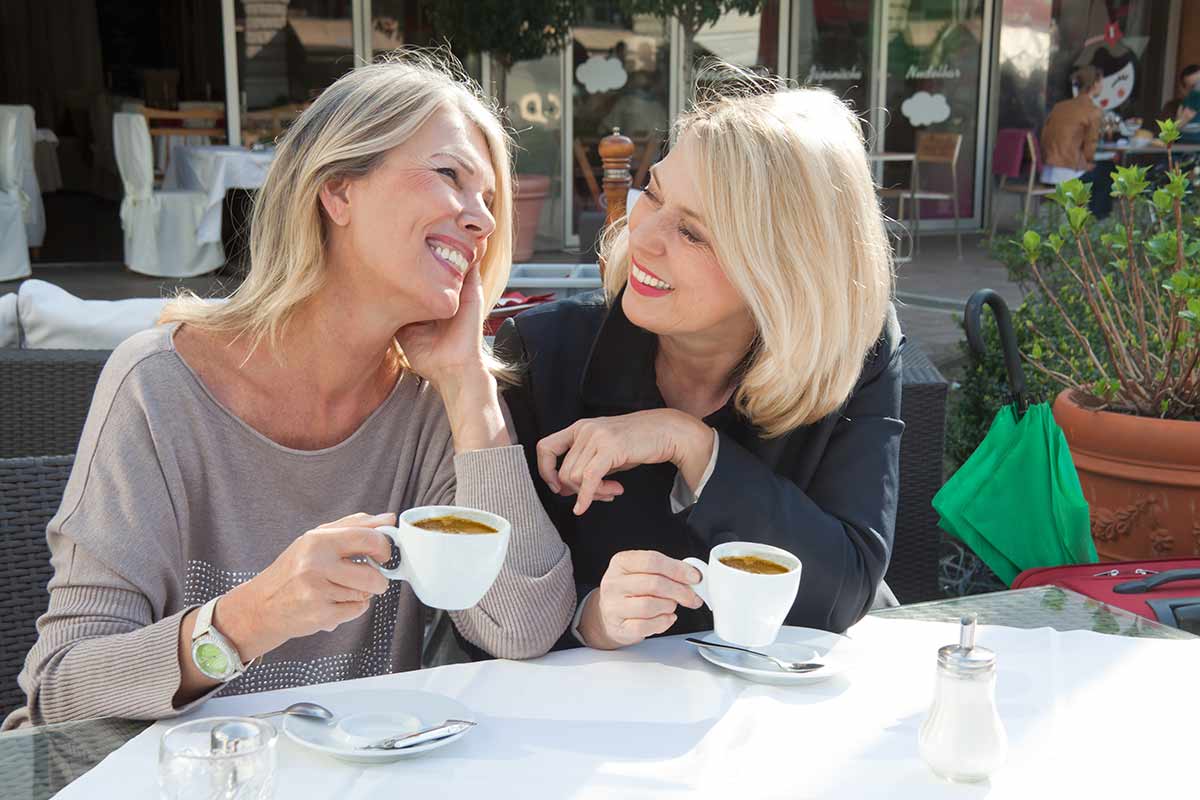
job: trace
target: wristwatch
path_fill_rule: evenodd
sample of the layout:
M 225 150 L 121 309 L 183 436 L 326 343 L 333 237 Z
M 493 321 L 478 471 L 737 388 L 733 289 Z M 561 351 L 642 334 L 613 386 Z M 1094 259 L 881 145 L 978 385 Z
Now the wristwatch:
M 242 663 L 238 652 L 231 642 L 212 625 L 212 617 L 219 596 L 204 604 L 199 610 L 193 631 L 191 652 L 194 664 L 208 678 L 223 682 L 229 681 L 243 674 L 248 666 Z

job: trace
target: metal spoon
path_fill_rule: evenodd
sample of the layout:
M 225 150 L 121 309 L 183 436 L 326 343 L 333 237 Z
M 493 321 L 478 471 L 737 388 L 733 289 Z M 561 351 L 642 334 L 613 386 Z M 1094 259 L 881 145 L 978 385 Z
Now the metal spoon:
M 807 673 L 824 667 L 824 664 L 815 662 L 797 662 L 780 659 L 765 653 L 737 646 L 706 641 L 691 637 L 687 637 L 686 641 L 699 647 L 737 651 L 771 661 L 782 671 L 792 673 Z
M 398 750 L 451 737 L 471 728 L 478 724 L 472 721 L 460 720 L 447 720 L 439 724 L 411 733 L 386 738 L 362 747 L 361 749 L 376 750 Z
M 320 720 L 328 722 L 334 719 L 334 713 L 319 704 L 309 702 L 297 702 L 284 709 L 250 715 L 250 717 L 260 719 L 282 714 Z

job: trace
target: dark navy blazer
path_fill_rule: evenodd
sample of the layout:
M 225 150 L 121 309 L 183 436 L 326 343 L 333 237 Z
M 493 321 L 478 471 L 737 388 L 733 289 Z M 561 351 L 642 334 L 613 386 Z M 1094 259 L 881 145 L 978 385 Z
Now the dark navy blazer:
M 899 478 L 902 337 L 894 309 L 890 307 L 881 337 L 868 355 L 857 387 L 841 409 L 818 421 L 773 439 L 764 438 L 729 404 L 703 420 L 720 434 L 718 457 L 714 470 L 696 505 L 675 515 L 668 502 L 677 471 L 672 464 L 643 465 L 614 476 L 626 490 L 611 503 L 594 503 L 581 518 L 571 514 L 575 498 L 552 494 L 537 472 L 535 446 L 540 439 L 583 419 L 665 407 L 655 376 L 656 335 L 634 326 L 623 313 L 619 298 L 610 309 L 597 291 L 535 308 L 505 322 L 495 339 L 498 354 L 522 367 L 523 382 L 503 392 L 542 502 L 571 551 L 580 599 L 598 585 L 614 553 L 632 549 L 653 549 L 677 559 L 693 556 L 706 561 L 711 548 L 726 541 L 747 540 L 779 546 L 802 560 L 801 588 L 786 623 L 841 632 L 867 613 L 888 565 L 892 546 Z M 711 612 L 681 608 L 670 634 L 712 629 Z

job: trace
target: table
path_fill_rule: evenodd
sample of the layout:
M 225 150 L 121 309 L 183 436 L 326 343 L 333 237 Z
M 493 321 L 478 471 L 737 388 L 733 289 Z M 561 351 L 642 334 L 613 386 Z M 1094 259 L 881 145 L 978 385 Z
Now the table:
M 275 154 L 273 149 L 254 150 L 233 146 L 189 146 L 175 148 L 163 179 L 163 189 L 201 191 L 208 197 L 205 209 L 197 225 L 197 237 L 200 244 L 221 242 L 221 212 L 225 194 L 230 189 L 257 189 L 263 185 Z
M 1118 162 L 1122 161 L 1126 155 L 1146 155 L 1166 158 L 1168 151 L 1166 147 L 1151 145 L 1138 145 L 1131 142 L 1126 144 L 1106 143 L 1100 143 L 1097 147 L 1097 153 L 1111 153 Z M 1200 155 L 1200 144 L 1175 143 L 1170 150 L 1175 157 L 1193 155 Z
M 681 735 L 698 747 L 710 747 L 714 758 L 719 758 L 727 737 L 745 736 L 747 720 L 730 709 L 719 722 L 703 717 L 701 706 L 726 702 L 730 692 L 741 692 L 737 708 L 770 718 L 766 703 L 777 689 L 744 683 L 721 674 L 715 676 L 707 693 L 695 697 L 689 723 L 668 727 L 652 724 L 653 709 L 672 699 L 686 668 L 695 669 L 697 659 L 671 636 L 611 655 L 579 650 L 556 654 L 529 664 L 502 662 L 447 667 L 366 680 L 379 683 L 405 676 L 410 684 L 449 694 L 470 693 L 484 667 L 499 671 L 538 670 L 547 682 L 566 672 L 554 667 L 591 671 L 575 693 L 552 704 L 531 699 L 528 717 L 505 722 L 531 735 L 537 724 L 555 724 L 556 710 L 569 720 L 571 708 L 586 701 L 586 695 L 617 679 L 648 716 L 612 728 L 613 763 L 646 777 L 623 785 L 630 795 L 650 791 L 660 796 L 676 796 L 670 785 L 655 783 L 659 762 L 666 767 L 685 754 L 674 750 L 667 738 Z M 1058 641 L 1050 631 L 1098 631 L 1139 639 L 1189 640 L 1188 649 L 1198 638 L 1056 587 L 1035 588 L 919 604 L 873 612 L 859 627 L 894 629 L 897 624 L 905 635 L 925 637 L 918 671 L 924 692 L 932 682 L 935 646 L 954 631 L 947 625 L 928 630 L 931 622 L 951 623 L 964 613 L 978 613 L 981 624 L 1044 629 L 1034 634 L 1047 642 L 1045 649 L 1034 641 L 1034 649 L 1051 651 Z M 145 722 L 103 719 L 20 730 L 0 735 L 0 783 L 8 796 L 41 800 L 55 794 L 147 727 Z M 844 690 L 832 682 L 794 695 L 792 702 L 817 714 L 823 702 L 844 702 Z M 928 775 L 907 761 L 903 767 L 881 756 L 881 769 L 890 763 L 898 772 L 893 777 L 881 772 L 882 788 L 870 796 L 893 797 L 894 779 L 925 785 Z M 1015 658 L 1014 630 L 983 627 L 979 642 L 995 641 L 1002 666 L 1006 657 Z M 915 719 L 906 719 L 880 732 L 891 748 L 915 746 Z M 506 759 L 527 760 L 532 746 L 508 738 L 494 742 L 500 749 L 491 767 L 505 770 Z M 1028 695 L 1032 703 L 1042 686 L 1001 672 L 1000 689 Z M 628 736 L 650 748 L 645 764 L 617 758 Z M 599 766 L 593 777 L 615 795 L 613 767 Z M 1179 694 L 1181 719 L 1200 705 L 1193 691 Z M 559 754 L 566 768 L 585 768 L 577 763 L 583 754 L 569 748 Z M 561 721 L 565 739 L 585 733 L 586 723 Z M 1014 714 L 1009 735 L 1026 730 L 1030 721 Z M 947 797 L 975 797 L 983 795 L 958 786 Z M 630 663 L 643 680 L 622 682 Z M 1113 755 L 1129 737 L 1113 733 Z M 1123 706 L 1101 711 L 1117 721 Z M 1128 639 L 1111 638 L 1102 642 L 1115 648 Z M 153 777 L 155 765 L 147 761 L 142 770 Z M 262 702 L 278 708 L 278 701 L 258 696 Z M 389 773 L 373 773 L 364 780 L 377 780 Z M 1138 780 L 1145 781 L 1151 770 L 1138 771 Z M 1153 702 L 1153 686 L 1147 686 L 1147 702 Z M 592 722 L 591 726 L 603 733 L 604 725 Z M 1116 659 L 1113 668 L 1129 662 Z M 1194 653 L 1200 664 L 1200 644 Z M 815 738 L 807 746 L 820 746 Z M 924 665 L 928 649 L 928 674 Z
M 915 152 L 900 152 L 883 151 L 866 153 L 868 160 L 873 163 L 910 163 L 910 195 L 909 200 L 912 205 L 912 214 L 915 221 L 919 219 L 919 207 L 917 203 L 918 163 Z M 915 245 L 914 232 L 910 230 L 901 218 L 896 221 L 907 235 L 909 242 L 908 254 L 904 255 L 898 252 L 894 259 L 895 263 L 906 263 L 911 261 L 915 252 Z

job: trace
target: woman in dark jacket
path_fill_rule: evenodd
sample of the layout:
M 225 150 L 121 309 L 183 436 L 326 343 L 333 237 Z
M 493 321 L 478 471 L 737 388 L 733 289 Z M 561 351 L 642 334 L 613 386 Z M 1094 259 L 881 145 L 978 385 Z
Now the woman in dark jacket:
M 651 635 L 710 629 L 713 620 L 691 588 L 700 575 L 680 560 L 691 555 L 706 560 L 712 546 L 737 539 L 772 544 L 794 553 L 803 563 L 800 590 L 786 623 L 842 631 L 866 613 L 889 562 L 897 498 L 901 379 L 901 335 L 890 300 L 893 282 L 889 247 L 856 116 L 825 90 L 801 89 L 722 99 L 703 105 L 679 123 L 676 147 L 653 170 L 645 193 L 605 245 L 605 292 L 543 306 L 506 323 L 496 339 L 499 355 L 523 367 L 523 380 L 504 395 L 545 506 L 571 550 L 581 606 L 568 637 L 601 649 L 629 645 Z

